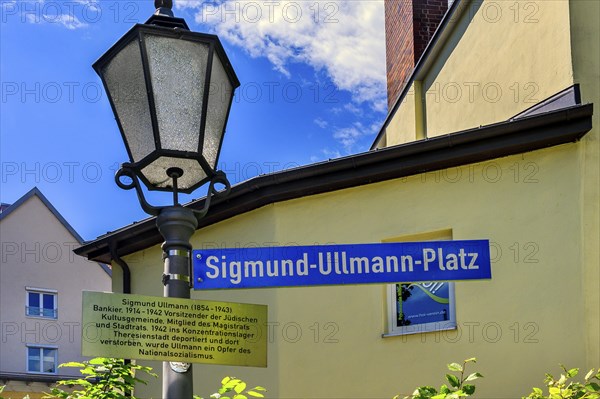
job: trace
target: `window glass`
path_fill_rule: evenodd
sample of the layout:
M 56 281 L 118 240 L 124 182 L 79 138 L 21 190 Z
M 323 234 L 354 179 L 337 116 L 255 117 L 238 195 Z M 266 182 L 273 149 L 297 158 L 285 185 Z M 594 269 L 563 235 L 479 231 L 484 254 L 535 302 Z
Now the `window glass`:
M 39 309 L 40 305 L 39 299 L 40 301 L 39 295 L 38 293 L 34 293 L 30 292 L 29 294 L 28 292 L 29 300 L 29 306 L 33 313 L 34 312 L 36 311 L 33 309 Z
M 456 326 L 450 320 L 453 313 L 452 304 L 451 288 L 452 283 L 444 282 L 425 282 L 423 283 L 401 284 L 396 285 L 396 327 L 403 327 L 412 326 L 413 328 L 404 330 L 419 330 L 413 327 L 423 326 L 432 323 L 438 323 L 441 330 Z
M 57 370 L 55 370 L 56 349 L 50 349 L 44 348 L 43 350 L 42 348 L 43 354 L 43 372 L 48 373 L 53 373 Z
M 456 329 L 454 294 L 455 286 L 454 282 L 427 282 L 392 284 L 387 287 L 388 309 L 388 330 L 386 335 L 402 335 L 444 330 Z M 441 230 L 433 232 L 424 233 L 384 240 L 384 242 L 442 241 L 452 239 L 452 230 Z
M 57 348 L 37 347 L 27 347 L 27 371 L 35 373 L 56 373 L 57 363 Z
M 54 293 L 39 292 L 33 291 L 28 291 L 27 298 L 26 315 L 31 316 L 50 318 L 57 318 L 57 295 Z
M 45 317 L 54 317 L 54 312 L 55 308 L 54 304 L 55 296 L 52 294 L 43 294 L 43 306 L 42 315 Z
M 452 329 L 456 328 L 454 305 L 454 282 L 423 282 L 419 283 L 391 284 L 389 296 L 392 301 L 390 309 L 389 329 L 388 333 L 392 335 L 405 334 L 410 334 Z
M 39 349 L 37 348 L 30 348 L 32 347 L 28 348 L 28 371 L 35 372 L 40 372 L 40 367 L 39 369 L 40 364 Z

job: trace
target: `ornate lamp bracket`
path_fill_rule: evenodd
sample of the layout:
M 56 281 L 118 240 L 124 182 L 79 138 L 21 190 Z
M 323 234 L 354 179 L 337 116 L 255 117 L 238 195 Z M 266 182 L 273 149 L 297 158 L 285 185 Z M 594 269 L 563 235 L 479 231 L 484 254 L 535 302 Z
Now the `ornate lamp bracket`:
M 207 213 L 209 209 L 211 202 L 212 198 L 217 198 L 224 197 L 228 195 L 231 189 L 231 185 L 227 177 L 223 171 L 217 171 L 211 179 L 206 197 L 203 208 L 201 210 L 197 210 L 191 209 L 198 220 L 202 219 Z M 222 184 L 225 189 L 218 191 L 215 187 L 216 184 Z
M 138 177 L 132 163 L 124 163 L 116 173 L 115 178 L 115 182 L 121 189 L 128 190 L 135 189 L 139 202 L 143 210 L 148 214 L 154 216 L 158 216 L 165 206 L 155 206 L 150 204 L 146 199 L 144 194 Z M 203 208 L 199 210 L 188 208 L 195 216 L 199 220 L 203 218 L 208 212 L 212 199 L 225 196 L 230 192 L 231 185 L 223 171 L 216 171 L 211 179 Z M 173 187 L 174 205 L 178 207 L 177 178 L 179 176 L 173 175 Z M 217 184 L 222 184 L 225 189 L 218 191 L 215 186 Z M 129 178 L 131 181 L 127 183 L 122 180 L 123 177 Z

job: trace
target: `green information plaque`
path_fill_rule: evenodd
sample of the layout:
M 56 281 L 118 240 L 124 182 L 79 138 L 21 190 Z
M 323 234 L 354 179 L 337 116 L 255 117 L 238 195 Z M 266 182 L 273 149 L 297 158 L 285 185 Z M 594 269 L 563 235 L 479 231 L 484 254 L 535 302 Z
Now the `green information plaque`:
M 83 291 L 83 320 L 82 355 L 87 356 L 96 356 L 228 365 L 263 367 L 267 367 L 267 305 L 258 305 L 198 300 Z

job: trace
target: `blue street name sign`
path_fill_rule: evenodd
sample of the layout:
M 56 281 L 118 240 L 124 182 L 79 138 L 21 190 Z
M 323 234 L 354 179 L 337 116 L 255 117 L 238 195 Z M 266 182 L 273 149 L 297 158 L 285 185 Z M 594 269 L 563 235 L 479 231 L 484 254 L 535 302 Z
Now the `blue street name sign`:
M 210 249 L 193 251 L 194 289 L 200 290 L 221 289 L 362 284 L 491 279 L 491 265 L 488 239 L 456 241 L 439 241 L 338 245 Z

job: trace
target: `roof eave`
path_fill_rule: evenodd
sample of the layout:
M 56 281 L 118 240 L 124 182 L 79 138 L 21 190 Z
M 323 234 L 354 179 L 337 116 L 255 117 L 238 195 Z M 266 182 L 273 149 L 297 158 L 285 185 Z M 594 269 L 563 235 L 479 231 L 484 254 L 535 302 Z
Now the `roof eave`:
M 516 119 L 378 150 L 284 171 L 265 175 L 249 180 L 233 187 L 230 194 L 225 198 L 214 200 L 209 213 L 199 223 L 199 229 L 268 204 L 427 172 L 483 161 L 576 141 L 585 135 L 592 127 L 593 104 L 579 105 L 520 119 Z M 141 222 L 130 225 L 85 244 L 74 250 L 77 254 L 99 262 L 110 263 L 112 259 L 109 248 L 110 242 L 115 241 L 119 257 L 131 254 L 162 242 L 162 238 L 156 227 L 154 217 Z M 201 209 L 204 203 L 203 199 L 188 203 L 186 207 Z

